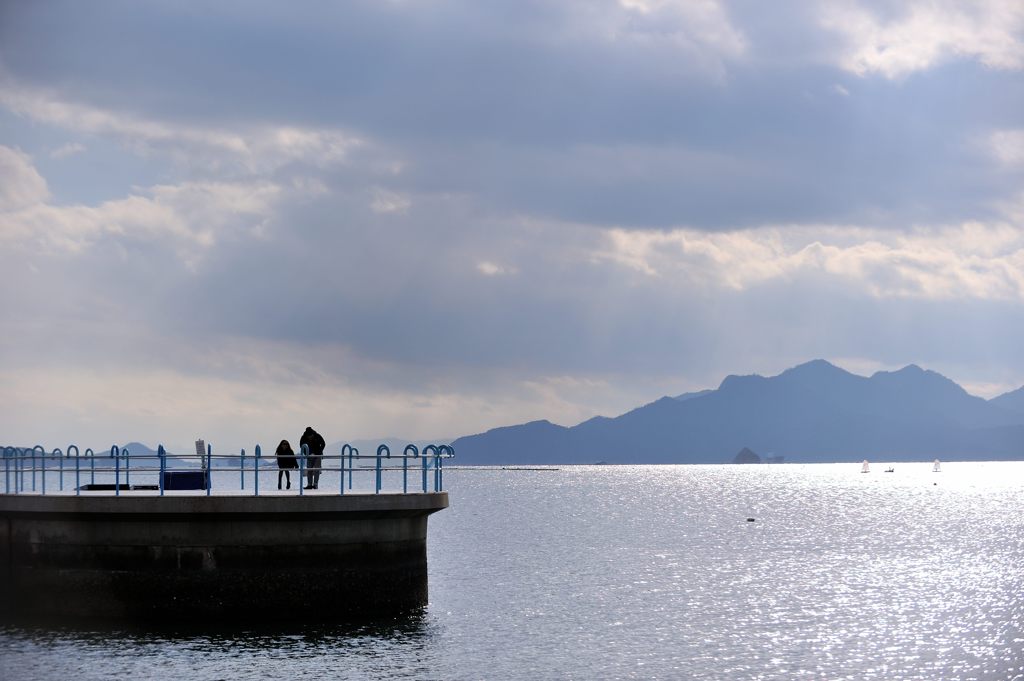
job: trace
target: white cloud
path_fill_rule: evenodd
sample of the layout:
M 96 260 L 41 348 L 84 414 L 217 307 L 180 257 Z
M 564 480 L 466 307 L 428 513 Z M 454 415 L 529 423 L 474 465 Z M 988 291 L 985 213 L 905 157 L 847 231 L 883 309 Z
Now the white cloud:
M 51 158 L 58 159 L 64 158 L 84 152 L 86 148 L 84 144 L 73 142 L 69 142 L 51 151 L 49 155 Z
M 392 213 L 405 214 L 411 205 L 411 200 L 407 197 L 399 193 L 379 188 L 373 189 L 373 198 L 371 204 L 371 209 L 377 213 Z
M 841 0 L 823 5 L 821 22 L 823 26 L 845 36 L 846 43 L 839 59 L 841 67 L 859 75 L 879 73 L 888 78 L 896 78 L 937 65 L 955 58 L 975 59 L 992 68 L 1018 70 L 1024 68 L 1024 45 L 1020 37 L 1024 24 L 1024 5 L 1017 0 L 988 0 L 964 2 L 958 0 L 920 1 L 896 5 L 901 10 L 895 18 L 884 19 L 855 1 Z
M 484 275 L 489 277 L 513 274 L 517 272 L 516 268 L 498 264 L 491 261 L 482 261 L 476 264 L 477 271 Z
M 921 229 L 906 233 L 861 228 L 792 226 L 723 233 L 711 233 L 682 229 L 668 232 L 609 230 L 606 249 L 594 253 L 595 260 L 616 262 L 650 277 L 680 280 L 692 286 L 719 287 L 740 291 L 778 280 L 789 280 L 805 276 L 824 276 L 843 281 L 872 296 L 883 298 L 1024 300 L 1024 232 L 1008 223 L 990 224 L 968 223 L 954 227 Z
M 86 104 L 67 101 L 49 90 L 22 87 L 7 80 L 0 89 L 0 105 L 17 114 L 41 122 L 82 133 L 108 135 L 118 138 L 140 153 L 163 150 L 183 163 L 219 167 L 232 163 L 250 172 L 267 172 L 294 161 L 300 161 L 317 166 L 325 166 L 345 160 L 351 151 L 365 142 L 358 137 L 337 129 L 321 129 L 292 126 L 253 126 L 235 130 L 182 124 L 144 118 L 130 113 L 108 110 Z
M 236 183 L 194 182 L 137 189 L 129 196 L 92 206 L 79 204 L 63 206 L 50 204 L 45 182 L 25 154 L 0 145 L 0 242 L 52 253 L 77 253 L 106 236 L 112 236 L 149 240 L 164 240 L 184 258 L 190 259 L 229 232 L 243 232 L 256 229 L 268 218 L 282 191 L 272 183 Z
M 1001 163 L 1008 165 L 1024 165 L 1024 129 L 1008 129 L 996 131 L 990 135 L 989 142 L 992 153 Z
M 0 145 L 0 214 L 20 209 L 49 199 L 49 192 L 46 181 L 37 171 L 28 155 L 18 150 Z M 0 237 L 12 230 L 11 225 L 4 224 L 0 226 Z
M 690 61 L 699 64 L 712 73 L 722 74 L 722 59 L 737 59 L 746 52 L 747 42 L 742 32 L 732 24 L 723 6 L 714 0 L 618 0 L 625 15 L 616 18 L 617 23 L 611 31 L 617 40 L 632 40 L 656 46 L 662 45 L 673 50 L 681 51 Z

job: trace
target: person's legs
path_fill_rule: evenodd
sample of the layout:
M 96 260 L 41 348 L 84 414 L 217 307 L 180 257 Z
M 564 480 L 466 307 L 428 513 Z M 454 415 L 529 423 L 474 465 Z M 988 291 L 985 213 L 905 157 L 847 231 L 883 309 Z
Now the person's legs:
M 286 472 L 282 470 L 279 470 L 277 485 L 277 487 L 280 491 L 281 488 L 282 480 L 282 474 Z
M 286 470 L 283 472 L 285 473 L 286 485 L 286 489 L 290 489 L 290 471 Z

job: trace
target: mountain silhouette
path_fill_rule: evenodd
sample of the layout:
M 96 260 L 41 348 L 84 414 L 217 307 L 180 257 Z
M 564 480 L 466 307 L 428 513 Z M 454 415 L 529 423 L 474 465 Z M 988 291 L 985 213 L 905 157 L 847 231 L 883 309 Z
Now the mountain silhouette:
M 460 438 L 453 443 L 460 464 L 534 464 L 557 463 L 727 463 L 743 448 L 771 452 L 792 462 L 859 461 L 865 458 L 919 460 L 954 458 L 965 460 L 1024 459 L 1024 409 L 1012 408 L 1023 396 L 1010 393 L 990 401 L 968 394 L 962 387 L 938 373 L 910 365 L 894 372 L 878 372 L 869 377 L 852 374 L 823 360 L 813 360 L 772 377 L 729 375 L 717 389 L 663 398 L 614 418 L 596 417 L 570 428 L 541 420 Z
M 1024 413 L 1024 386 L 1018 389 L 1001 395 L 989 401 L 991 403 L 1007 410 L 1020 413 Z

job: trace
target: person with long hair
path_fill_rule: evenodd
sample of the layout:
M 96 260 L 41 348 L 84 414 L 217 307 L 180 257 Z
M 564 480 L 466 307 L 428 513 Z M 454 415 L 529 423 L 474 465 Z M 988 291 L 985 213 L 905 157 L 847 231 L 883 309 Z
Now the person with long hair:
M 278 489 L 282 489 L 282 473 L 287 483 L 287 489 L 290 489 L 291 484 L 290 479 L 290 469 L 297 469 L 299 465 L 294 452 L 291 447 L 290 443 L 286 440 L 282 440 L 277 448 L 276 453 L 277 464 L 279 469 L 278 482 Z

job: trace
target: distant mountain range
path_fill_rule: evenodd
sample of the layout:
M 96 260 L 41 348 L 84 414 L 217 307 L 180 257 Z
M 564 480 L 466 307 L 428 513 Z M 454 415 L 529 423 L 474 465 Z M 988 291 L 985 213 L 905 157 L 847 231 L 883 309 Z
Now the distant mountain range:
M 568 428 L 544 420 L 494 429 L 484 433 L 460 438 L 453 443 L 459 464 L 669 463 L 729 463 L 743 447 L 791 462 L 831 462 L 873 460 L 929 460 L 936 458 L 967 460 L 1024 459 L 1024 387 L 989 400 L 973 396 L 947 377 L 911 364 L 895 372 L 878 372 L 869 377 L 854 375 L 823 360 L 813 360 L 772 377 L 729 375 L 717 389 L 663 398 L 614 418 L 597 417 Z

